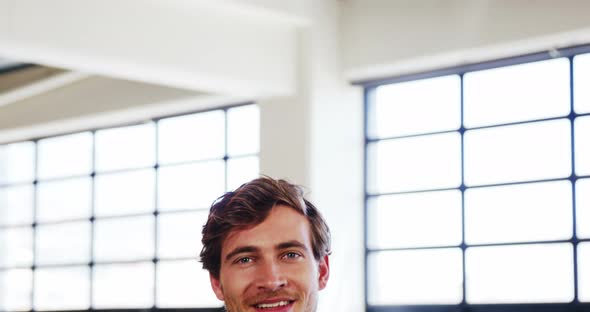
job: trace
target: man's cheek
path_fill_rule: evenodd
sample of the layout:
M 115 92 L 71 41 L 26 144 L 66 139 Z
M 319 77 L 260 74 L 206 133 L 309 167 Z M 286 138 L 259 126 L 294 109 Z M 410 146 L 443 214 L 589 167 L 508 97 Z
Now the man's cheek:
M 232 272 L 232 274 L 227 276 L 224 282 L 224 293 L 231 293 L 232 296 L 242 296 L 246 290 L 248 285 L 250 282 L 250 277 L 242 272 Z

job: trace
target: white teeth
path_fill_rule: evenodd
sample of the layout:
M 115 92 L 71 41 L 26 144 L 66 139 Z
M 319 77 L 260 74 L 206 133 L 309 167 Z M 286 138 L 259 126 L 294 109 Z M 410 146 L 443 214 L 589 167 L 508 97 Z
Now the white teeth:
M 289 304 L 289 302 L 287 301 L 282 301 L 278 302 L 270 304 L 259 304 L 255 306 L 258 308 L 272 308 L 281 306 L 285 306 Z

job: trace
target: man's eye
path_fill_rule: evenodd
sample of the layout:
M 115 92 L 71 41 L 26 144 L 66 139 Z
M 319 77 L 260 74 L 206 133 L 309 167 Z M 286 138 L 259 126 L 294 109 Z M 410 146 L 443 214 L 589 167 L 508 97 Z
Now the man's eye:
M 239 258 L 237 262 L 238 263 L 242 264 L 246 264 L 252 262 L 252 258 L 248 257 L 241 257 L 243 258 Z
M 297 253 L 294 252 L 290 252 L 285 254 L 285 258 L 290 259 L 296 259 L 300 257 L 302 257 Z

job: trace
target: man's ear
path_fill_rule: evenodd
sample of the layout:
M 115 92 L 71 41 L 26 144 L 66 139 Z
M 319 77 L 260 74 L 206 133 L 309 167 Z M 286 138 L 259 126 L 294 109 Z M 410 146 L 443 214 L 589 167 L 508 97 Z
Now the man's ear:
M 326 287 L 329 277 L 329 257 L 330 256 L 326 255 L 320 259 L 319 264 L 319 282 L 318 286 L 320 291 Z
M 219 279 L 215 278 L 210 272 L 210 282 L 213 290 L 216 296 L 219 300 L 224 301 L 224 298 L 221 284 Z

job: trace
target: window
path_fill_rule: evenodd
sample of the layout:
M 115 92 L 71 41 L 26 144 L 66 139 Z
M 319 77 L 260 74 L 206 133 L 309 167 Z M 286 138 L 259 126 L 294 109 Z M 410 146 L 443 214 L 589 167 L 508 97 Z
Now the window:
M 500 307 L 513 311 L 559 306 L 564 312 L 590 306 L 590 171 L 590 56 L 590 47 L 576 47 L 560 50 L 557 57 L 542 53 L 365 84 L 366 114 L 366 303 L 368 311 L 491 311 Z
M 200 233 L 212 202 L 226 191 L 234 189 L 244 182 L 258 176 L 259 122 L 258 106 L 246 105 L 154 120 L 142 124 L 84 132 L 23 142 L 0 145 L 0 311 L 24 311 L 177 308 L 202 308 L 204 312 L 221 305 L 210 288 L 208 274 L 197 260 L 200 249 Z

